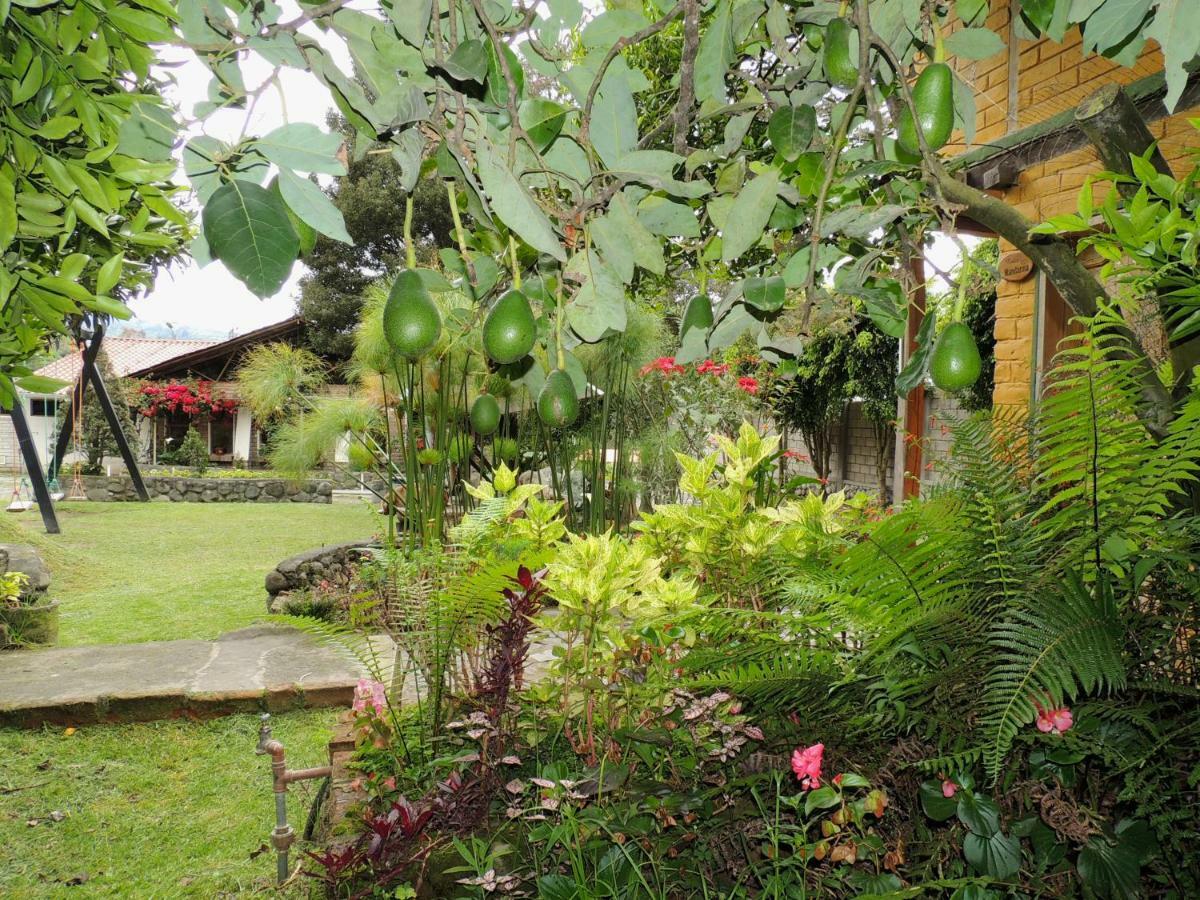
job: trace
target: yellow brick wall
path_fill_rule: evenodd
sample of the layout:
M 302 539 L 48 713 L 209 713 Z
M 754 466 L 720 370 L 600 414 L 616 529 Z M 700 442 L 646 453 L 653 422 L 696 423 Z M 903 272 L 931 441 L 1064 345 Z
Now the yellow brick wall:
M 1149 42 L 1135 66 L 1125 68 L 1099 56 L 1082 54 L 1080 33 L 1075 27 L 1060 45 L 1045 39 L 1019 42 L 1019 76 L 1016 129 L 1035 124 L 1074 106 L 1106 82 L 1128 84 L 1162 69 L 1162 58 L 1156 44 Z M 1018 283 L 1001 281 L 997 290 L 994 404 L 1001 406 L 1027 406 L 1033 377 L 1033 330 L 1038 279 L 1036 275 Z M 1023 170 L 1015 187 L 994 193 L 1035 222 L 1075 209 L 1078 191 L 1088 174 L 1102 170 L 1095 150 L 1085 147 Z M 975 147 L 1008 134 L 1008 50 L 987 59 L 975 61 L 951 60 L 956 71 L 975 88 L 977 109 Z M 1195 108 L 1151 123 L 1149 127 L 1177 175 L 1191 169 L 1188 150 L 1200 144 L 1188 118 L 1197 114 Z M 986 25 L 1008 40 L 1010 11 L 1006 0 L 994 0 Z M 965 150 L 960 133 L 945 151 L 950 155 Z M 1002 240 L 1001 253 L 1015 249 Z M 1104 191 L 1096 189 L 1097 201 Z

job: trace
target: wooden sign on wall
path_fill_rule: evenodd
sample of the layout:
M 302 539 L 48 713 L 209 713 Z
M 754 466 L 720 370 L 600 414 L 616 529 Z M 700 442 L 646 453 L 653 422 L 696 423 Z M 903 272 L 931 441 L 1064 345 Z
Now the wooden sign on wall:
M 1034 267 L 1032 260 L 1022 252 L 1014 250 L 1003 255 L 999 261 L 999 269 L 1002 279 L 1011 282 L 1019 282 L 1025 280 L 1032 274 Z

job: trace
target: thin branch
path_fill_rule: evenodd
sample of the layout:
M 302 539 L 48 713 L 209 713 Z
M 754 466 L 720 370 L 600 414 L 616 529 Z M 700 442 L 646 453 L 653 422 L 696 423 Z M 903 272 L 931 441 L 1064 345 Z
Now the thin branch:
M 684 0 L 680 0 L 671 10 L 658 20 L 632 35 L 622 37 L 612 45 L 602 60 L 586 96 L 581 118 L 578 142 L 585 147 L 588 142 L 592 109 L 596 96 L 608 68 L 616 57 L 625 49 L 641 42 L 661 32 L 672 21 L 683 12 Z
M 683 0 L 684 12 L 684 37 L 680 68 L 680 82 L 679 95 L 672 116 L 673 138 L 673 150 L 677 155 L 686 156 L 688 147 L 687 140 L 689 129 L 691 112 L 695 99 L 694 77 L 695 71 L 695 61 L 698 50 L 699 38 L 699 7 L 698 0 Z

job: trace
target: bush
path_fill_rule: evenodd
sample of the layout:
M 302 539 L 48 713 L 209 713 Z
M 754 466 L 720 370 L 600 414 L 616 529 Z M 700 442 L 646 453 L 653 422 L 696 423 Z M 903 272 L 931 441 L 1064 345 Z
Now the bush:
M 180 463 L 192 467 L 196 475 L 203 475 L 209 466 L 209 455 L 208 450 L 196 427 L 190 427 L 177 452 L 177 458 Z

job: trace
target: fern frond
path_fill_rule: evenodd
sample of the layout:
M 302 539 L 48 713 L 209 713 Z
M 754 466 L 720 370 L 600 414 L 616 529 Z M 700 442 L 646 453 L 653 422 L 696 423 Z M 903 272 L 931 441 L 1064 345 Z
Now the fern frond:
M 1082 694 L 1124 687 L 1125 673 L 1121 650 L 1124 633 L 1110 588 L 1102 581 L 1093 597 L 1077 574 L 1069 571 L 1060 590 L 1046 593 L 1035 602 L 1013 608 L 995 627 L 991 642 L 996 657 L 985 685 L 985 714 L 982 724 L 987 739 L 982 750 L 986 773 L 994 781 L 1020 727 L 1033 721 L 1039 708 L 1060 707 L 1066 699 Z

